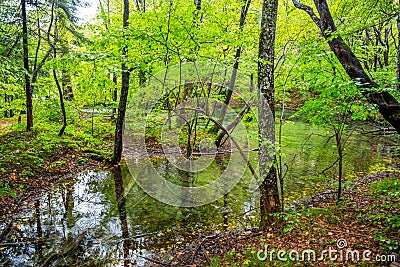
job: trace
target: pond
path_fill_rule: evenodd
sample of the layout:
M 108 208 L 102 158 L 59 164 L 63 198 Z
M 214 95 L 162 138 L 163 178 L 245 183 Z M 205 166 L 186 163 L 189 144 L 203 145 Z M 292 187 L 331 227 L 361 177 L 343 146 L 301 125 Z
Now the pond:
M 167 205 L 152 198 L 137 185 L 126 167 L 122 166 L 119 170 L 100 170 L 77 174 L 74 180 L 60 185 L 34 200 L 28 207 L 8 221 L 0 225 L 0 234 L 8 227 L 8 235 L 0 245 L 0 266 L 149 266 L 147 259 L 155 253 L 172 249 L 180 245 L 212 232 L 234 229 L 243 229 L 257 226 L 258 191 L 248 190 L 251 183 L 251 173 L 247 170 L 242 179 L 228 194 L 207 205 L 183 208 Z M 325 131 L 302 122 L 285 123 L 282 148 L 283 158 L 288 169 L 284 182 L 286 203 L 301 199 L 324 189 L 335 182 L 336 167 L 321 172 L 337 160 L 333 140 L 328 141 Z M 383 136 L 379 137 L 367 136 L 354 132 L 349 139 L 346 149 L 344 167 L 346 179 L 351 179 L 373 171 L 378 171 L 390 165 L 394 144 L 388 137 Z M 222 155 L 217 157 L 207 169 L 199 173 L 189 173 L 179 170 L 164 157 L 152 157 L 152 164 L 157 171 L 172 180 L 189 182 L 195 186 L 220 175 L 230 157 Z M 257 152 L 252 152 L 250 158 L 253 165 L 257 159 Z M 143 171 L 142 161 L 138 160 L 134 168 Z

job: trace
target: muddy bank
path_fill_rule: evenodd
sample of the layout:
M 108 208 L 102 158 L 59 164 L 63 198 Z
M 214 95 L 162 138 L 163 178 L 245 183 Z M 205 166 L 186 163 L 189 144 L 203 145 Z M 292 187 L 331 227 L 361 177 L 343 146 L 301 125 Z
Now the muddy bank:
M 23 132 L 13 132 L 0 136 L 0 159 L 0 222 L 5 220 L 28 205 L 32 198 L 36 197 L 49 190 L 59 183 L 72 179 L 76 174 L 84 171 L 97 169 L 105 166 L 103 157 L 93 150 L 82 148 L 83 140 L 75 140 L 69 137 L 63 139 L 59 139 L 44 135 L 43 132 L 34 131 L 29 133 Z

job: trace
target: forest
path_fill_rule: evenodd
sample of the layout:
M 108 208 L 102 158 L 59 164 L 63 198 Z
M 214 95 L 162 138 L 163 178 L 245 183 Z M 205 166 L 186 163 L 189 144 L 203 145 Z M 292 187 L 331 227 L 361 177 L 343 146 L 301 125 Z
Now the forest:
M 0 266 L 317 266 L 400 266 L 400 2 L 392 0 L 164 0 L 0 0 Z

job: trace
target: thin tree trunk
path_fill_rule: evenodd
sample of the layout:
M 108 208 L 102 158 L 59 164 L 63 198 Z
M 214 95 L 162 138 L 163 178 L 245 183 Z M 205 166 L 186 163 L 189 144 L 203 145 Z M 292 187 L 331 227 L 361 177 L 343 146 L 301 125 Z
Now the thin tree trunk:
M 279 197 L 277 181 L 277 173 L 274 165 L 271 166 L 271 163 L 276 161 L 276 156 L 271 156 L 271 149 L 274 149 L 275 141 L 275 126 L 274 121 L 270 121 L 271 116 L 267 116 L 271 112 L 274 119 L 274 48 L 276 25 L 278 4 L 278 0 L 263 0 L 260 40 L 259 45 L 258 79 L 259 95 L 259 109 L 258 107 L 260 145 L 259 154 L 259 163 L 260 177 L 262 180 L 260 187 L 260 204 L 261 226 L 263 227 L 271 224 L 274 220 L 272 214 L 279 211 L 281 206 Z
M 389 66 L 389 54 L 390 50 L 389 39 L 390 29 L 388 28 L 385 29 L 384 38 L 384 44 L 385 48 L 384 53 L 384 66 L 387 67 Z
M 114 86 L 112 98 L 113 102 L 114 102 L 113 105 L 115 105 L 115 101 L 116 103 L 118 99 L 117 84 L 117 77 L 116 73 L 113 73 L 113 80 L 112 78 L 114 85 Z M 116 112 L 116 108 L 114 107 L 113 106 L 111 119 L 114 121 Z
M 232 132 L 235 127 L 240 123 L 245 114 L 250 108 L 251 103 L 247 102 L 240 112 L 238 114 L 234 121 L 229 124 L 226 128 L 228 131 Z M 224 131 L 221 131 L 218 135 L 215 142 L 216 146 L 219 147 L 224 144 L 227 139 L 224 142 L 223 140 L 226 135 Z
M 397 90 L 400 91 L 400 10 L 398 10 L 397 26 L 398 30 L 398 39 L 397 56 Z
M 223 109 L 222 109 L 220 117 L 220 121 L 222 124 L 226 114 L 227 108 L 231 99 L 235 84 L 236 83 L 237 73 L 239 65 L 239 59 L 241 55 L 242 48 L 238 47 L 236 50 L 235 55 L 235 62 L 232 71 L 228 89 L 226 92 Z M 245 0 L 241 10 L 241 13 L 239 25 L 240 30 L 243 28 L 251 2 L 251 0 Z M 215 133 L 220 129 L 215 125 L 210 132 L 215 132 Z
M 4 99 L 6 106 L 8 102 L 8 98 L 7 94 L 4 94 Z M 6 108 L 4 111 L 4 117 L 7 118 L 8 118 L 8 112 Z
M 320 17 L 319 19 L 311 7 L 302 4 L 296 0 L 292 0 L 292 1 L 296 7 L 303 10 L 309 14 L 309 15 L 319 28 L 323 37 L 326 39 L 331 49 L 351 79 L 357 81 L 357 84 L 362 90 L 363 95 L 365 96 L 369 103 L 377 105 L 380 113 L 396 130 L 400 134 L 400 104 L 388 91 L 378 92 L 376 89 L 380 87 L 369 77 L 363 69 L 360 62 L 349 47 L 340 36 L 338 37 L 332 37 L 332 34 L 336 32 L 336 28 L 326 0 L 314 0 L 315 5 Z
M 129 83 L 130 73 L 124 61 L 121 65 L 122 72 L 121 83 L 121 88 L 120 99 L 118 109 L 118 116 L 116 124 L 114 146 L 113 164 L 117 164 L 121 159 L 122 155 L 123 143 L 122 145 L 124 123 L 126 110 L 127 101 L 129 88 Z M 129 17 L 129 0 L 124 0 L 123 23 L 123 28 L 126 29 L 130 23 L 128 23 Z M 127 45 L 125 45 L 123 49 L 122 54 L 123 58 L 126 58 L 127 54 Z
M 67 126 L 67 122 L 66 115 L 65 106 L 64 102 L 63 91 L 57 76 L 56 70 L 57 69 L 53 68 L 52 73 L 53 73 L 53 77 L 57 87 L 59 93 L 59 97 L 60 105 L 62 113 L 62 118 L 63 124 L 58 134 L 58 136 L 62 136 Z M 57 57 L 57 50 L 54 44 L 58 41 L 58 37 L 57 18 L 56 16 L 54 23 L 54 41 L 52 45 L 50 42 L 50 34 L 48 34 L 48 40 L 49 44 L 54 47 L 53 48 L 53 56 L 55 60 Z M 54 6 L 53 4 L 52 10 L 52 14 L 50 26 L 52 22 L 54 14 Z M 50 32 L 50 28 L 49 27 L 49 31 L 48 33 Z
M 340 131 L 341 130 L 335 130 L 336 143 L 338 154 L 339 171 L 338 184 L 338 191 L 337 200 L 340 201 L 342 193 L 342 186 L 343 168 L 343 154 L 342 135 Z
M 8 117 L 10 118 L 14 116 L 13 111 L 11 107 L 11 106 L 13 99 L 13 95 L 7 95 L 5 92 L 4 96 L 5 98 L 5 102 L 8 107 L 8 112 L 6 108 L 3 115 L 7 118 Z M 4 75 L 4 80 L 5 84 L 9 84 L 9 81 L 7 75 Z M 8 102 L 8 106 L 7 104 Z
M 58 136 L 62 136 L 67 126 L 67 122 L 65 106 L 64 101 L 63 92 L 58 79 L 57 76 L 56 71 L 57 70 L 53 69 L 53 77 L 55 81 L 59 93 L 60 107 L 61 105 L 62 117 L 63 125 L 58 134 Z M 54 49 L 54 58 L 56 58 L 56 49 Z
M 366 37 L 365 35 L 364 45 L 366 53 L 366 57 L 364 61 L 364 66 L 368 71 L 369 69 L 368 60 L 369 60 L 368 56 L 369 44 L 370 42 L 369 31 L 367 28 L 365 31 Z
M 59 82 L 57 76 L 56 71 L 57 70 L 53 69 L 53 75 L 59 94 L 60 103 L 62 114 L 63 125 L 58 134 L 58 136 L 62 136 L 67 126 L 66 112 L 65 107 L 63 95 L 62 89 Z M 57 50 L 54 50 L 54 54 L 55 52 Z
M 26 131 L 30 131 L 33 126 L 33 114 L 32 93 L 31 82 L 28 72 L 29 74 L 29 59 L 28 38 L 27 19 L 26 6 L 26 2 L 25 0 L 21 0 L 22 12 L 22 17 L 23 39 L 23 57 L 25 72 L 25 86 L 26 100 L 27 118 Z

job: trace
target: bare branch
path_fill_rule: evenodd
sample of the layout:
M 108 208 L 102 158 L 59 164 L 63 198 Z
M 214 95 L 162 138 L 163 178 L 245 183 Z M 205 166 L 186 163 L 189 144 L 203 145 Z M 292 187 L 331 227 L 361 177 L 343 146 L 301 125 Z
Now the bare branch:
M 319 26 L 320 20 L 314 12 L 312 8 L 309 6 L 305 5 L 300 2 L 296 0 L 292 0 L 292 2 L 296 8 L 300 9 L 306 12 L 317 25 Z

